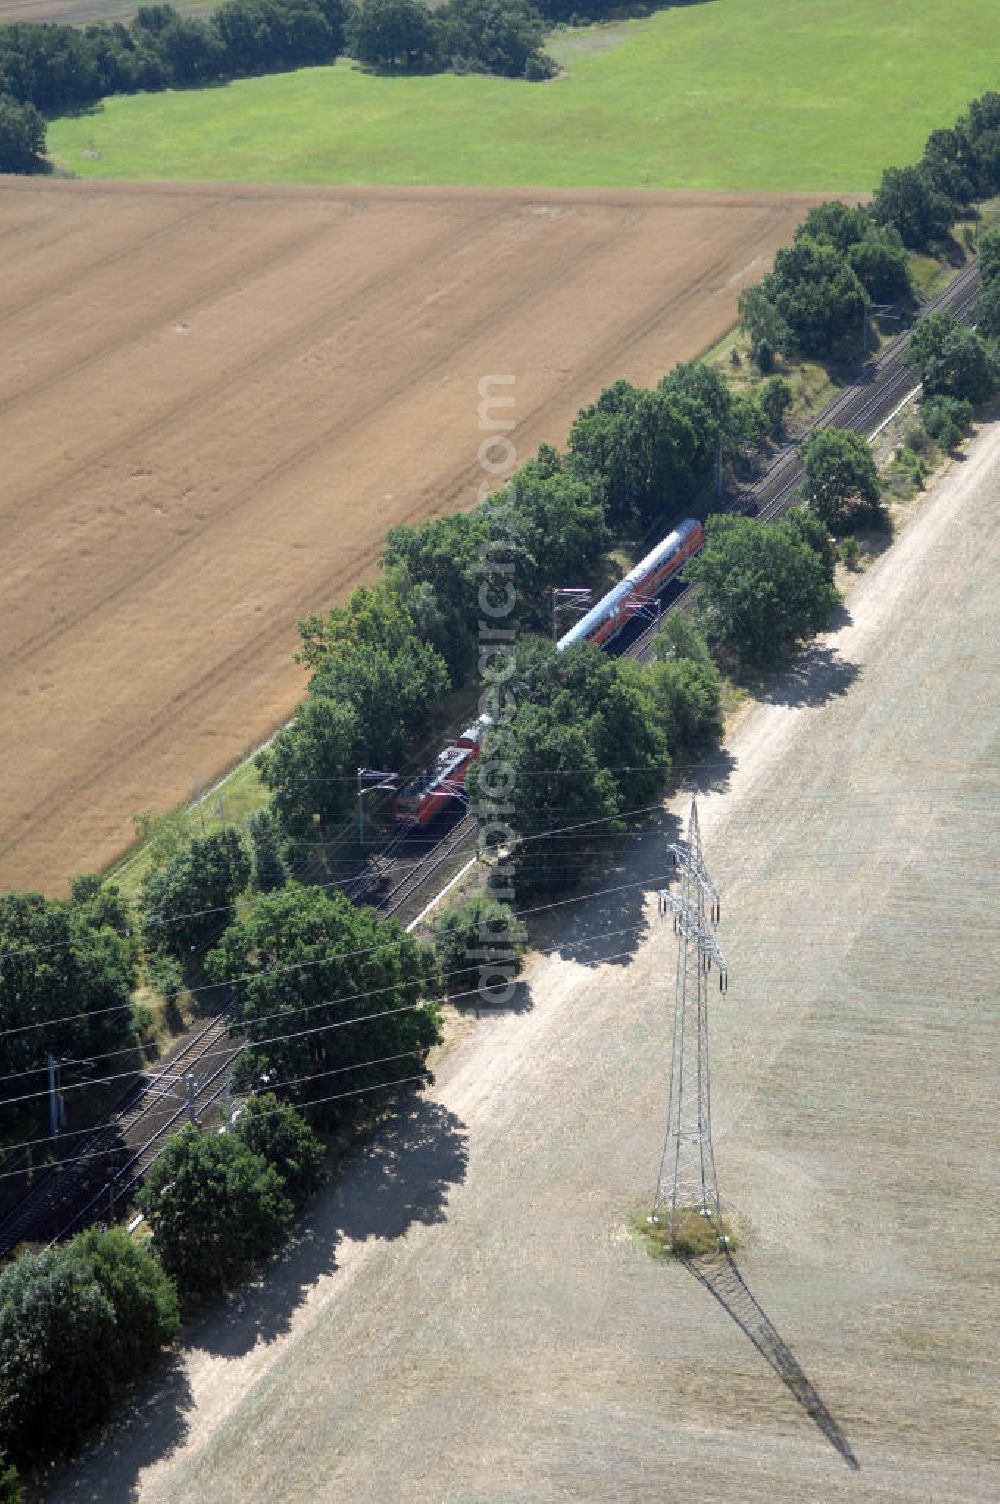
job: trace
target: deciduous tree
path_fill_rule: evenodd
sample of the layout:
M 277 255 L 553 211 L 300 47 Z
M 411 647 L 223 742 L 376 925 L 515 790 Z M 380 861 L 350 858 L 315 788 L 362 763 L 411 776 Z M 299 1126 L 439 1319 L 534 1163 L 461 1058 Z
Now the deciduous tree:
M 859 514 L 870 514 L 880 500 L 880 484 L 870 447 L 862 436 L 850 430 L 828 427 L 816 431 L 801 446 L 800 454 L 803 472 L 803 496 L 827 528 L 838 531 L 859 520 Z
M 803 238 L 777 252 L 773 271 L 765 276 L 763 286 L 790 332 L 792 343 L 803 355 L 825 357 L 833 353 L 839 342 L 859 339 L 866 307 L 865 292 L 852 268 L 829 242 Z
M 394 70 L 398 67 L 409 69 L 426 64 L 436 58 L 437 34 L 431 11 L 419 0 L 362 0 L 348 23 L 347 34 L 349 51 L 361 62 Z
M 296 1206 L 301 1206 L 321 1185 L 323 1177 L 323 1150 L 319 1140 L 300 1114 L 290 1104 L 280 1101 L 272 1092 L 250 1097 L 241 1105 L 234 1131 L 237 1138 L 253 1153 L 260 1156 L 277 1171 L 288 1194 Z
M 280 830 L 270 809 L 255 810 L 248 820 L 248 828 L 253 854 L 253 880 L 255 888 L 260 892 L 270 891 L 283 885 L 288 876 L 288 870 L 281 852 Z
M 947 237 L 955 212 L 953 202 L 936 187 L 926 169 L 920 165 L 901 168 L 886 168 L 871 205 L 872 216 L 879 225 L 896 227 L 904 245 L 914 250 L 927 251 Z
M 342 894 L 293 884 L 258 898 L 246 916 L 232 923 L 207 961 L 209 976 L 239 978 L 232 986 L 238 1003 L 232 1025 L 249 1039 L 234 1071 L 238 1084 L 286 1086 L 283 1095 L 294 1104 L 343 1093 L 344 1099 L 323 1104 L 309 1122 L 332 1126 L 352 1113 L 349 1093 L 359 1088 L 387 1085 L 418 1073 L 438 1035 L 438 1016 L 432 1004 L 422 1004 L 433 962 L 430 951 L 391 920 L 382 921 L 370 909 L 358 909 Z
M 3 1073 L 44 1070 L 47 1054 L 79 1058 L 127 1045 L 133 1039 L 129 1001 L 136 977 L 136 943 L 129 932 L 122 933 L 114 926 L 125 912 L 111 895 L 106 913 L 98 897 L 90 893 L 83 903 L 47 899 L 39 894 L 11 892 L 0 895 L 0 1069 Z M 27 1091 L 45 1086 L 43 1073 L 28 1083 Z
M 20 1464 L 47 1459 L 76 1446 L 93 1426 L 108 1418 L 131 1382 L 150 1368 L 178 1328 L 177 1292 L 157 1262 L 121 1230 L 88 1232 L 68 1244 L 35 1254 L 25 1253 L 0 1271 L 0 1442 Z
M 155 1252 L 186 1303 L 233 1289 L 255 1264 L 275 1251 L 294 1217 L 294 1207 L 277 1169 L 251 1150 L 234 1134 L 201 1133 L 192 1123 L 171 1138 L 151 1167 L 137 1199 L 152 1229 Z
M 505 965 L 511 978 L 520 972 L 526 941 L 526 933 L 522 922 L 518 920 L 511 905 L 486 895 L 480 895 L 447 911 L 433 924 L 433 940 L 436 968 L 435 984 L 443 996 L 457 996 L 464 1000 L 477 983 L 485 962 Z
M 704 584 L 703 610 L 710 641 L 729 660 L 753 668 L 772 666 L 797 642 L 823 627 L 838 595 L 828 580 L 821 557 L 792 529 L 782 522 L 763 526 L 743 516 L 709 518 L 704 549 L 688 568 L 688 575 Z
M 987 401 L 998 388 L 998 364 L 996 354 L 978 331 L 959 325 L 949 313 L 936 313 L 922 320 L 912 332 L 907 352 L 908 363 L 919 373 L 928 396 L 940 395 L 968 401 L 974 406 Z
M 161 866 L 152 867 L 143 878 L 144 935 L 148 946 L 180 957 L 207 940 L 226 922 L 228 909 L 241 891 L 249 885 L 253 870 L 250 853 L 242 835 L 231 826 L 219 831 L 193 838 L 180 851 Z
M 779 376 L 772 376 L 762 386 L 759 397 L 761 407 L 765 414 L 772 437 L 777 438 L 781 436 L 784 430 L 786 416 L 793 404 L 793 391 L 788 381 Z
M 31 102 L 20 103 L 8 94 L 0 93 L 0 173 L 33 174 L 43 172 L 48 168 L 45 160 L 46 130 L 44 118 Z

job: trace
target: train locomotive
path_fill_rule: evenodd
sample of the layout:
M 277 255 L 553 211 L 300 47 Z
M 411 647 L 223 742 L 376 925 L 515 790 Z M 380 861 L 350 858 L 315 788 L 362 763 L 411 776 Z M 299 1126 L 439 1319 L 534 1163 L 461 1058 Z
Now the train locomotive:
M 699 551 L 703 542 L 703 525 L 695 519 L 686 519 L 628 572 L 601 600 L 594 605 L 555 645 L 558 653 L 587 640 L 604 648 L 659 595 L 669 581 L 677 576 L 686 561 Z M 489 717 L 482 716 L 440 752 L 432 763 L 394 795 L 393 811 L 399 827 L 423 827 L 463 791 L 469 767 L 478 756 Z
M 469 766 L 478 756 L 487 716 L 480 719 L 444 748 L 423 772 L 404 786 L 394 797 L 393 810 L 397 824 L 406 827 L 424 826 L 463 791 Z

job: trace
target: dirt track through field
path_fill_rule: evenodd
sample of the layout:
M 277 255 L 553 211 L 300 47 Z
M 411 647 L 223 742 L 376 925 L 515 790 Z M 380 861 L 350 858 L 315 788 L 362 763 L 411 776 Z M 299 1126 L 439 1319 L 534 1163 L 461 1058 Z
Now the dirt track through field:
M 314 190 L 44 183 L 0 180 L 0 437 L 0 885 L 63 891 L 70 874 L 102 866 L 128 843 L 133 811 L 169 808 L 226 767 L 290 713 L 303 684 L 292 660 L 296 618 L 332 603 L 373 570 L 386 528 L 474 501 L 479 482 L 478 380 L 491 373 L 515 375 L 516 451 L 527 459 L 541 440 L 563 443 L 575 410 L 618 375 L 646 383 L 710 345 L 732 323 L 739 286 L 758 276 L 813 200 L 809 196 L 433 190 Z
M 365 1501 L 387 1504 L 699 1503 L 712 1498 L 747 1504 L 961 1504 L 996 1499 L 998 1156 L 992 1106 L 997 1097 L 1000 880 L 996 860 L 1000 757 L 996 577 L 1000 561 L 1000 429 L 974 447 L 850 597 L 844 619 L 753 709 L 700 781 L 705 858 L 720 890 L 730 993 L 710 995 L 716 1159 L 724 1202 L 749 1231 L 737 1261 L 757 1301 L 815 1388 L 860 1466 L 852 1469 L 709 1292 L 682 1268 L 654 1263 L 628 1236 L 628 1216 L 648 1208 L 660 1153 L 669 1052 L 673 938 L 653 899 L 687 795 L 606 880 L 635 888 L 556 911 L 544 943 L 559 950 L 530 962 L 521 1010 L 467 1022 L 441 1060 L 428 1098 L 356 1160 L 310 1214 L 302 1241 L 227 1309 L 196 1328 L 133 1418 L 55 1486 L 52 1504 Z

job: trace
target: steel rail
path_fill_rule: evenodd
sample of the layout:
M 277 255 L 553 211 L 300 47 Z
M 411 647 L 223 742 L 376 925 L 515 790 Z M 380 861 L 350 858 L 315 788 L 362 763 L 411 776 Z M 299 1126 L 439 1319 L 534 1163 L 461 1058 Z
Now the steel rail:
M 784 446 L 762 477 L 731 500 L 727 511 L 744 511 L 755 505 L 757 518 L 765 524 L 779 518 L 793 502 L 801 474 L 798 452 L 804 437 L 843 418 L 853 430 L 891 410 L 902 389 L 915 380 L 905 358 L 911 330 L 897 337 L 846 389 L 834 395 L 805 431 Z M 392 916 L 427 884 L 437 870 L 452 857 L 475 831 L 475 817 L 468 813 L 429 850 L 414 861 L 374 906 L 382 917 Z M 136 1166 L 134 1176 L 109 1201 L 111 1208 L 133 1190 L 156 1155 L 153 1151 L 192 1106 L 184 1101 L 167 1118 L 57 1234 L 54 1241 L 67 1235 L 107 1198 L 114 1182 Z M 979 291 L 979 268 L 975 261 L 921 309 L 920 318 L 947 309 L 960 319 L 966 317 Z M 224 1022 L 234 1005 L 232 997 L 218 1015 L 167 1063 L 171 1072 L 196 1065 L 214 1043 L 229 1034 Z M 666 616 L 675 610 L 689 610 L 698 590 L 676 581 L 682 586 L 678 598 L 624 649 L 623 656 L 645 660 Z M 359 903 L 382 886 L 385 877 L 369 868 L 339 884 L 352 902 Z M 199 1085 L 193 1099 L 196 1116 L 220 1098 L 226 1087 L 219 1085 L 199 1109 L 198 1100 L 225 1074 L 244 1044 L 238 1043 L 222 1065 Z M 12 1246 L 3 1235 L 8 1226 L 21 1228 L 31 1217 L 26 1205 L 43 1187 L 39 1185 L 0 1222 L 0 1254 Z M 407 830 L 398 830 L 372 855 L 377 861 L 395 857 L 407 840 Z M 129 1108 L 121 1109 L 110 1122 L 95 1131 L 94 1143 L 103 1143 L 127 1119 Z M 134 1128 L 163 1098 L 145 1103 L 128 1128 Z M 42 1183 L 47 1187 L 61 1173 L 56 1165 Z M 201 1050 L 190 1054 L 204 1040 Z

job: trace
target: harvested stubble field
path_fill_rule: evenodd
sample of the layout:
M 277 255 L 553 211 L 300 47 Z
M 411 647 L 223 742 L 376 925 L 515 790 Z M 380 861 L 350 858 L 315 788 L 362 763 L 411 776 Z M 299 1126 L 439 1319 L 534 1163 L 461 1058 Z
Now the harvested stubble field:
M 520 1010 L 465 1021 L 444 1053 L 425 1101 L 359 1156 L 310 1212 L 302 1240 L 227 1309 L 189 1331 L 181 1352 L 126 1425 L 55 1486 L 52 1504 L 367 1501 L 377 1504 L 704 1504 L 968 1504 L 997 1498 L 996 1136 L 990 1112 L 998 1091 L 996 980 L 1000 959 L 996 815 L 1000 785 L 996 575 L 1000 564 L 1000 432 L 993 432 L 954 471 L 852 593 L 842 621 L 748 713 L 700 784 L 705 856 L 723 897 L 720 937 L 731 971 L 729 995 L 711 994 L 715 1146 L 722 1194 L 744 1235 L 738 1265 L 774 1328 L 766 1350 L 793 1379 L 789 1350 L 811 1381 L 860 1468 L 852 1469 L 722 1308 L 684 1267 L 652 1260 L 628 1231 L 631 1217 L 649 1208 L 665 1117 L 675 943 L 652 898 L 668 867 L 664 845 L 688 810 L 684 796 L 605 879 L 621 891 L 552 911 L 546 954 L 529 962 Z M 734 1310 L 763 1327 L 745 1296 Z
M 522 460 L 543 440 L 562 443 L 576 409 L 618 375 L 645 383 L 714 342 L 731 323 L 741 283 L 758 276 L 814 199 L 804 196 L 433 190 L 312 190 L 5 181 L 0 186 L 0 308 L 6 357 L 0 383 L 0 538 L 0 885 L 62 890 L 71 874 L 104 865 L 128 844 L 132 812 L 177 804 L 288 716 L 303 688 L 293 657 L 296 618 L 331 603 L 372 572 L 386 528 L 475 501 L 481 479 L 478 382 L 493 373 L 516 376 L 513 441 Z

